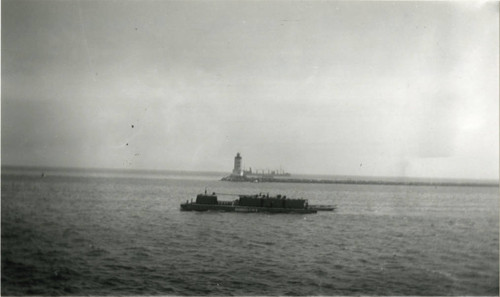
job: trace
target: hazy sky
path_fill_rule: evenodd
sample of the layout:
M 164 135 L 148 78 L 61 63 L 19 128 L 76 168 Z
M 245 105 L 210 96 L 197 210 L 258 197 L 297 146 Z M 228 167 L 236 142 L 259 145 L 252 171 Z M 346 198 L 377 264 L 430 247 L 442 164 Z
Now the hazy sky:
M 241 152 L 245 166 L 260 169 L 282 168 L 292 173 L 468 178 L 499 178 L 499 6 L 497 2 L 349 2 L 315 1 L 50 1 L 2 0 L 2 164 L 44 166 L 231 171 L 236 152 Z

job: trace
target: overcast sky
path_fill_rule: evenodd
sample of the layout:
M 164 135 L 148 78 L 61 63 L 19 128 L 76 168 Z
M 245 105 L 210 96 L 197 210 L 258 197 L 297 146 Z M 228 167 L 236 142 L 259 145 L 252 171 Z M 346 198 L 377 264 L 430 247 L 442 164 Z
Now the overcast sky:
M 292 173 L 385 176 L 470 178 L 499 178 L 499 2 L 360 2 L 306 1 L 55 1 L 3 0 L 2 6 L 2 164 L 44 166 L 231 171 L 236 152 L 242 153 L 244 166 L 259 169 L 282 168 Z

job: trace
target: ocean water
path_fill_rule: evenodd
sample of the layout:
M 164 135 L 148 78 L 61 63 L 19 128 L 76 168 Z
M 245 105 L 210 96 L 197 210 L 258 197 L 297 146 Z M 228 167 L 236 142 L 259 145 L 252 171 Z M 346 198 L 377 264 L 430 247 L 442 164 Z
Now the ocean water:
M 499 295 L 499 187 L 401 186 L 321 184 L 243 183 L 220 182 L 218 174 L 168 172 L 160 173 L 142 172 L 49 170 L 42 179 L 38 170 L 10 169 L 2 171 L 1 232 L 1 295 L 330 295 Z M 337 204 L 336 212 L 322 212 L 315 214 L 268 214 L 260 213 L 180 212 L 180 203 L 193 198 L 205 189 L 219 193 L 255 194 L 261 192 L 308 198 L 310 204 Z M 232 196 L 219 196 L 230 201 Z

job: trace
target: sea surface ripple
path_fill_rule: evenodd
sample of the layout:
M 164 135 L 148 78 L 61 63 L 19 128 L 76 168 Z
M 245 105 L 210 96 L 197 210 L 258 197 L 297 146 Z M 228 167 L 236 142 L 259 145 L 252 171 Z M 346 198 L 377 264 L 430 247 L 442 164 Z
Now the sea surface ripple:
M 2 172 L 2 266 L 1 295 L 296 295 L 499 295 L 499 246 L 498 187 L 457 187 L 421 186 L 274 184 L 232 183 L 218 181 L 219 176 L 200 174 L 167 174 L 163 176 L 102 174 L 97 176 L 84 172 L 79 174 L 53 171 L 43 178 L 32 172 Z M 218 193 L 266 193 L 308 198 L 311 204 L 337 204 L 338 211 L 313 214 L 283 214 L 200 212 L 180 212 L 179 203 L 192 199 L 206 187 Z M 235 199 L 228 195 L 218 199 Z

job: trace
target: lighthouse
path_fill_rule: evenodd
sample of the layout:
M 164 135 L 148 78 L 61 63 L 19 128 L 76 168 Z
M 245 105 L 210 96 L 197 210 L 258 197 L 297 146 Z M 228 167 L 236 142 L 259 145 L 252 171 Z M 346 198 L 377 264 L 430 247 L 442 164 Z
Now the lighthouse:
M 239 151 L 234 159 L 234 164 L 233 173 L 231 174 L 241 176 L 243 175 L 243 171 L 241 167 L 241 162 L 242 156 L 241 158 Z

